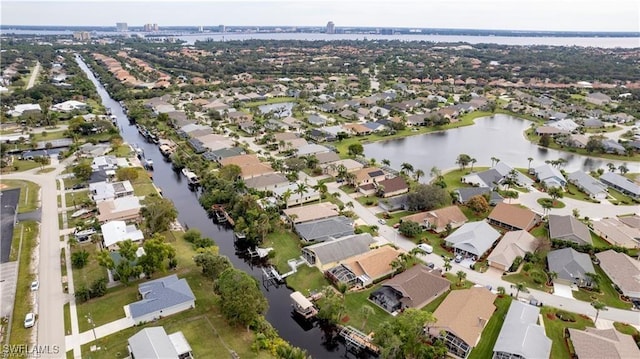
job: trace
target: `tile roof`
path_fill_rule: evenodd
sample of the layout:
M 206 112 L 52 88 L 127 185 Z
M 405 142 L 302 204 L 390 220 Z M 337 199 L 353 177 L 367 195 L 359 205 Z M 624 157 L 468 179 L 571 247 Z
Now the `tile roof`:
M 348 259 L 343 264 L 347 267 L 357 276 L 366 275 L 373 280 L 375 280 L 393 272 L 394 269 L 391 264 L 402 252 L 390 246 L 386 245 Z
M 488 219 L 501 223 L 497 225 L 505 224 L 507 226 L 519 229 L 529 230 L 539 222 L 540 216 L 529 209 L 514 205 L 503 203 L 498 203 L 489 215 Z
M 283 212 L 286 216 L 290 218 L 295 215 L 294 223 L 300 223 L 320 219 L 334 217 L 339 215 L 338 207 L 334 204 L 327 202 L 290 208 L 283 210 Z
M 593 230 L 606 241 L 614 245 L 629 248 L 633 248 L 640 247 L 640 228 L 634 228 L 627 225 L 617 218 L 604 218 L 604 219 L 592 221 Z
M 603 358 L 614 359 L 621 359 L 636 358 L 640 357 L 640 350 L 637 346 L 631 335 L 622 334 L 614 329 L 607 329 L 601 330 L 593 328 L 588 328 L 583 331 L 572 328 L 568 328 L 569 335 L 577 356 L 581 359 L 599 359 Z
M 587 226 L 571 215 L 562 216 L 558 215 L 548 215 L 548 224 L 551 239 L 557 239 L 569 241 L 581 244 L 592 244 L 591 234 Z
M 585 273 L 596 273 L 590 258 L 588 254 L 578 252 L 571 248 L 564 248 L 548 252 L 547 257 L 549 271 L 557 273 L 558 278 L 573 282 L 583 280 L 589 280 Z
M 311 252 L 315 254 L 316 258 L 323 264 L 335 263 L 360 254 L 368 252 L 370 249 L 370 245 L 376 241 L 367 233 L 344 236 L 340 238 L 311 245 L 303 248 L 303 251 Z
M 439 272 L 435 272 L 421 264 L 419 264 L 397 275 L 382 284 L 385 286 L 391 287 L 400 292 L 404 296 L 401 300 L 406 306 L 420 309 L 419 306 L 423 305 L 432 299 L 438 294 L 448 289 L 451 284 L 447 279 L 442 277 Z
M 304 241 L 326 241 L 331 237 L 336 238 L 350 235 L 354 233 L 353 223 L 351 219 L 343 216 L 317 220 L 304 223 L 299 223 L 294 226 L 295 230 L 301 237 Z
M 596 254 L 595 256 L 600 260 L 600 267 L 607 275 L 621 290 L 625 295 L 636 298 L 640 298 L 640 263 L 623 253 L 616 252 L 613 250 L 608 250 Z
M 500 233 L 484 221 L 479 221 L 477 222 L 470 222 L 463 225 L 452 234 L 445 238 L 447 244 L 457 249 L 471 253 L 479 257 L 483 255 L 500 236 Z
M 494 262 L 502 265 L 506 268 L 508 268 L 512 265 L 515 258 L 519 256 L 524 257 L 527 252 L 534 253 L 536 246 L 536 238 L 525 230 L 521 230 L 517 231 L 511 231 L 507 232 L 492 251 L 490 255 L 486 258 L 490 262 Z

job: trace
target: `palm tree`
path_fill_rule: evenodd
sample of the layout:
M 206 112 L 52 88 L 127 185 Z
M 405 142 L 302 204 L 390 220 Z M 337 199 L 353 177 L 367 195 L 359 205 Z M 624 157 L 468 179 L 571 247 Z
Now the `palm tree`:
M 419 182 L 420 177 L 424 176 L 424 171 L 420 169 L 416 169 L 414 172 L 414 174 L 416 182 Z
M 524 282 L 520 282 L 512 286 L 512 288 L 514 288 L 517 290 L 516 295 L 516 300 L 518 300 L 518 297 L 520 292 L 527 293 L 528 291 L 527 287 L 526 287 Z
M 370 315 L 374 314 L 374 310 L 371 306 L 367 305 L 363 305 L 360 309 L 360 312 L 364 319 L 363 320 L 362 327 L 361 327 L 363 331 L 364 331 L 367 320 Z
M 559 187 L 553 186 L 555 187 L 550 187 L 547 192 L 549 195 L 553 200 L 553 204 L 555 207 L 558 198 L 562 198 L 563 196 L 563 192 L 561 188 Z
M 445 272 L 448 272 L 452 267 L 451 263 L 451 259 L 447 257 L 445 258 L 444 259 L 444 264 L 443 266 L 445 270 Z
M 409 163 L 405 162 L 401 164 L 401 173 L 405 174 L 412 173 L 414 170 L 413 166 Z
M 532 168 L 531 167 L 531 163 L 533 160 L 533 158 L 531 157 L 529 157 L 527 158 L 528 162 L 528 169 Z
M 492 167 L 500 161 L 500 159 L 496 157 L 491 157 L 492 165 Z
M 466 279 L 467 273 L 461 270 L 456 273 L 456 276 L 458 280 L 458 286 L 461 286 L 463 281 Z
M 505 287 L 501 286 L 500 285 L 497 289 L 498 294 L 503 296 L 504 294 L 505 296 L 506 291 Z
M 596 300 L 592 302 L 591 303 L 591 304 L 594 308 L 596 310 L 596 314 L 594 322 L 595 323 L 597 322 L 599 314 L 600 311 L 604 311 L 608 310 L 608 309 L 605 304 Z
M 383 159 L 381 162 L 382 164 L 386 166 L 390 166 L 391 163 L 390 160 L 386 159 Z
M 628 167 L 624 164 L 623 164 L 619 166 L 618 169 L 620 172 L 620 173 L 624 175 L 625 174 L 630 171 L 629 170 Z
M 540 203 L 543 209 L 543 213 L 545 216 L 549 213 L 549 209 L 553 208 L 552 207 L 552 203 L 551 203 L 547 201 L 543 201 Z
M 290 189 L 288 189 L 281 195 L 282 199 L 285 203 L 286 208 L 288 208 L 288 202 L 293 193 L 294 192 Z
M 607 167 L 608 167 L 610 172 L 615 172 L 616 168 L 616 167 L 613 163 L 609 162 L 608 164 L 607 162 Z
M 558 277 L 558 273 L 554 271 L 551 271 L 547 273 L 548 279 L 548 284 L 551 285 L 552 285 L 553 281 Z
M 371 158 L 369 161 L 369 165 L 373 167 L 375 167 L 377 164 L 377 160 L 375 158 Z
M 328 192 L 328 189 L 326 184 L 322 182 L 318 182 L 314 187 L 313 185 L 313 189 L 319 192 L 320 192 L 320 202 L 322 201 L 322 197 Z
M 471 164 L 471 166 L 470 171 L 473 172 L 473 168 L 475 163 L 477 163 L 477 160 L 475 158 L 471 158 L 470 162 Z
M 589 279 L 589 283 L 586 284 L 593 289 L 593 290 L 598 292 L 600 291 L 600 287 L 599 287 L 601 279 L 600 275 L 596 273 L 593 273 L 589 272 L 584 275 Z

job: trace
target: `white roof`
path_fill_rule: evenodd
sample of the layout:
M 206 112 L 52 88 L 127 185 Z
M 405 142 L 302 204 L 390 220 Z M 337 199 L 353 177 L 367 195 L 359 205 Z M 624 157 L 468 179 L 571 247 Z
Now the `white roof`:
M 123 221 L 111 221 L 106 223 L 101 226 L 101 230 L 103 235 L 103 240 L 105 247 L 109 247 L 113 245 L 123 241 L 129 239 L 135 242 L 144 239 L 144 236 L 141 230 L 138 230 L 135 225 L 128 225 Z
M 500 236 L 500 233 L 484 221 L 466 223 L 445 239 L 447 243 L 456 248 L 473 254 L 479 257 L 485 253 Z
M 23 112 L 32 110 L 36 110 L 40 111 L 42 107 L 38 104 L 20 104 L 15 106 L 13 110 L 8 111 L 7 114 L 11 114 L 13 116 L 18 116 L 22 115 Z
M 192 349 L 185 337 L 183 333 L 180 331 L 177 332 L 169 335 L 169 339 L 173 345 L 178 354 L 179 355 L 193 351 L 192 350 Z
M 310 154 L 320 153 L 324 152 L 328 152 L 331 150 L 330 149 L 324 146 L 316 144 L 309 144 L 298 147 L 296 154 L 299 156 L 302 156 Z
M 297 197 L 299 197 L 299 194 L 295 191 L 298 187 L 298 182 L 296 182 L 284 186 L 278 187 L 272 190 L 276 196 L 281 197 L 287 190 L 291 190 L 292 194 L 292 198 Z M 314 190 L 310 185 L 307 185 L 307 190 L 303 193 L 306 195 L 319 195 L 319 192 Z
M 312 307 L 313 305 L 310 300 L 309 300 L 301 293 L 297 291 L 290 294 L 290 297 L 294 302 L 298 306 L 303 309 L 306 309 Z

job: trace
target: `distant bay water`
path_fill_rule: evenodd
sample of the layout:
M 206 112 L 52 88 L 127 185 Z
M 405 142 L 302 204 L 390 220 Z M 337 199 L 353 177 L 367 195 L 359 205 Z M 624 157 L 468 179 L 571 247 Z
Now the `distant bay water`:
M 189 44 L 193 44 L 197 41 L 230 41 L 253 40 L 307 40 L 311 41 L 354 40 L 369 40 L 373 41 L 380 40 L 423 41 L 441 43 L 495 44 L 505 45 L 526 46 L 534 45 L 590 47 L 609 48 L 640 48 L 640 37 L 574 37 L 546 36 L 480 36 L 462 35 L 408 34 L 381 35 L 375 34 L 334 34 L 312 33 L 275 33 L 184 33 L 167 36 L 185 41 Z M 3 37 L 10 34 L 23 35 L 72 35 L 73 31 L 3 29 L 0 33 Z M 122 34 L 114 32 L 95 32 L 95 36 L 113 36 Z M 132 36 L 144 34 L 142 33 L 131 32 L 125 34 Z M 161 32 L 154 37 L 163 37 Z

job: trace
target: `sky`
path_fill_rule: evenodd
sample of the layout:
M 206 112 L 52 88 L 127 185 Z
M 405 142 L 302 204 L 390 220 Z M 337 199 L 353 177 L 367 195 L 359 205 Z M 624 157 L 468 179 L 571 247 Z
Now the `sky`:
M 132 26 L 141 26 L 147 23 L 156 23 L 160 26 L 216 26 L 220 24 L 231 26 L 323 26 L 332 20 L 338 28 L 353 26 L 425 28 L 513 30 L 570 31 L 627 31 L 640 32 L 640 1 L 636 0 L 422 0 L 268 0 L 259 1 L 199 0 L 194 1 L 158 0 L 125 1 L 121 0 L 73 0 L 69 1 L 47 0 L 0 0 L 1 25 L 24 25 L 115 26 L 115 22 L 125 22 Z

